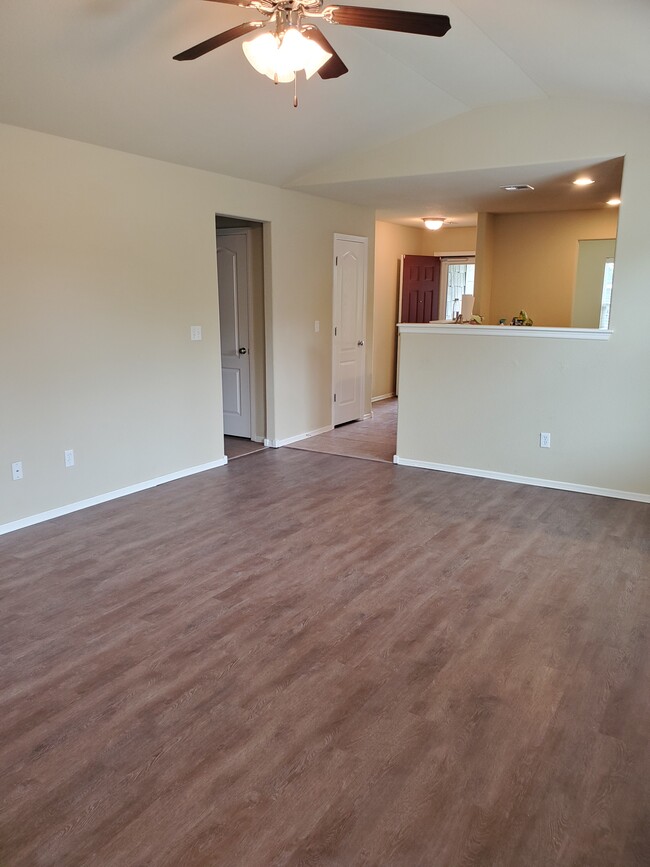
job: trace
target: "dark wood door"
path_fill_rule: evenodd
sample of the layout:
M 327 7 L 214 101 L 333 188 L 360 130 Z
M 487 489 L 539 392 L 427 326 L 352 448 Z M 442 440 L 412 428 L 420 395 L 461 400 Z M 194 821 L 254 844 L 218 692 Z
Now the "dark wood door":
M 440 276 L 440 257 L 430 256 L 404 255 L 402 266 L 402 295 L 401 322 L 426 323 L 439 318 Z

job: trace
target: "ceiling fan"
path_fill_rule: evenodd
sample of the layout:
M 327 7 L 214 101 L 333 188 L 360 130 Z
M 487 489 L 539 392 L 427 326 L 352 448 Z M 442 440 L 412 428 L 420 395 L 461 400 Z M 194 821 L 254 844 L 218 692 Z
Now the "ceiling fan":
M 266 31 L 243 43 L 244 54 L 255 69 L 277 83 L 295 81 L 297 71 L 304 70 L 307 79 L 317 72 L 322 79 L 338 78 L 348 72 L 348 68 L 319 29 L 312 23 L 312 19 L 321 19 L 330 24 L 351 26 L 441 37 L 451 28 L 449 17 L 444 15 L 342 5 L 323 5 L 323 0 L 209 0 L 253 10 L 264 16 L 264 20 L 246 22 L 210 38 L 176 55 L 173 59 L 181 61 L 195 59 L 238 38 L 265 27 Z

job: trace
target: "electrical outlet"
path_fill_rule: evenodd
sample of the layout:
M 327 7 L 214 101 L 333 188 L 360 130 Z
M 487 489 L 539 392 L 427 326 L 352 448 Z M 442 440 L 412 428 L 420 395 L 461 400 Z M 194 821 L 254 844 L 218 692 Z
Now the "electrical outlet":
M 75 466 L 74 449 L 69 449 L 64 451 L 64 457 L 65 467 L 69 468 Z
M 551 448 L 551 434 L 548 432 L 541 432 L 540 435 L 540 444 L 539 442 L 541 448 Z
M 319 320 L 315 320 L 314 323 L 314 331 L 315 333 L 319 333 L 320 329 L 320 322 Z
M 12 463 L 12 480 L 21 480 L 23 477 L 23 468 L 22 461 L 19 461 Z

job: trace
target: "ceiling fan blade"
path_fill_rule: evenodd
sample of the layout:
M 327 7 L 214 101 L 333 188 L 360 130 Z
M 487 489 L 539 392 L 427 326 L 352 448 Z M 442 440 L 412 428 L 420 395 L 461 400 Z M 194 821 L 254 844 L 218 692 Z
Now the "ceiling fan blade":
M 319 76 L 323 79 L 330 79 L 337 78 L 347 73 L 349 70 L 329 42 L 318 28 L 312 26 L 308 26 L 302 29 L 303 36 L 315 42 L 332 56 L 318 71 Z
M 243 7 L 249 7 L 251 4 L 245 0 L 211 0 L 211 2 L 218 2 L 231 5 L 235 5 Z
M 323 9 L 323 17 L 327 20 L 337 24 L 441 37 L 451 28 L 449 17 L 445 15 L 363 7 L 341 6 L 328 6 Z
M 264 26 L 267 22 L 254 21 L 252 22 L 246 22 L 210 38 L 174 56 L 172 59 L 182 61 L 195 59 L 254 30 Z

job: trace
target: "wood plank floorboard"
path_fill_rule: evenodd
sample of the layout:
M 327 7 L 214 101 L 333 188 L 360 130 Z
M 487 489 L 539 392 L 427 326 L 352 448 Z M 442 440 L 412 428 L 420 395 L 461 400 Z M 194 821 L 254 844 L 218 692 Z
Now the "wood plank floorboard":
M 224 451 L 229 461 L 264 449 L 265 447 L 263 443 L 259 443 L 245 438 L 225 435 L 224 438 Z
M 290 448 L 391 463 L 396 452 L 397 426 L 397 398 L 376 401 L 373 405 L 373 418 L 343 424 L 331 431 L 290 444 Z
M 141 865 L 252 867 L 383 865 L 391 867 L 646 867 L 650 863 L 649 782 L 650 657 L 648 653 L 650 509 L 647 505 L 289 449 L 263 450 L 226 466 L 0 537 L 0 858 L 1 867 L 137 867 Z

